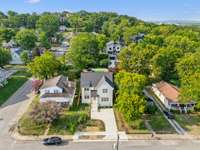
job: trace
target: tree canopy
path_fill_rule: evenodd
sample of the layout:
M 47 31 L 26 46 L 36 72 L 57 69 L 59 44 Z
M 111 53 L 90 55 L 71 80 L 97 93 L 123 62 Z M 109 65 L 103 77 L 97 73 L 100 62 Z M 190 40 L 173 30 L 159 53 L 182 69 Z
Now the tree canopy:
M 67 59 L 72 65 L 81 70 L 85 68 L 97 67 L 100 66 L 100 50 L 98 41 L 96 35 L 95 35 L 91 33 L 80 33 L 72 39 L 71 44 L 69 51 L 66 56 Z
M 16 40 L 19 45 L 20 45 L 22 49 L 26 50 L 30 50 L 34 48 L 36 44 L 37 38 L 37 36 L 36 36 L 34 31 L 29 29 L 24 29 L 20 30 L 19 32 L 17 32 L 16 36 Z
M 58 71 L 59 66 L 59 62 L 51 52 L 45 52 L 43 55 L 35 57 L 35 58 L 32 62 L 28 64 L 28 68 L 32 74 L 36 77 L 40 79 L 48 79 L 55 76 Z
M 122 112 L 126 120 L 130 122 L 131 120 L 138 119 L 144 113 L 145 109 L 145 101 L 143 96 L 142 95 L 142 90 L 143 90 L 145 85 L 146 85 L 147 80 L 145 76 L 140 74 L 123 72 L 119 72 L 115 77 L 116 84 L 118 89 L 117 94 L 117 99 L 116 97 L 117 104 L 116 104 L 118 109 Z
M 0 67 L 2 67 L 7 64 L 8 64 L 11 59 L 11 56 L 10 51 L 4 48 L 0 48 Z
M 54 34 L 58 31 L 59 27 L 59 17 L 53 14 L 45 14 L 41 16 L 40 16 L 39 20 L 37 22 L 37 29 L 38 27 L 41 31 L 45 32 L 48 37 L 50 37 L 54 36 Z

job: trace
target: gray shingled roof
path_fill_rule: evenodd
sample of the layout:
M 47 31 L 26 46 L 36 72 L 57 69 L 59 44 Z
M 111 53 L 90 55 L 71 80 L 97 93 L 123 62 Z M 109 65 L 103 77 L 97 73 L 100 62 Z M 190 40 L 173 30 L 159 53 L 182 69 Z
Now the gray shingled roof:
M 103 77 L 105 81 L 113 87 L 114 87 L 113 80 L 113 73 L 109 72 L 82 72 L 81 75 L 81 87 L 88 87 L 93 86 L 91 87 L 96 87 L 98 83 L 102 81 L 101 78 L 102 80 L 102 76 Z

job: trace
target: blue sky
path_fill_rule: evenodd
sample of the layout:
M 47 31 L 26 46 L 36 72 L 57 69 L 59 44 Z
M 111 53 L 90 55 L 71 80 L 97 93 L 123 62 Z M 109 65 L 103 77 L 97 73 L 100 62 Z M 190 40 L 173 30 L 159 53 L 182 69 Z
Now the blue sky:
M 13 10 L 19 12 L 32 12 L 55 11 L 61 11 L 65 10 L 70 11 L 75 11 L 84 10 L 92 12 L 97 11 L 110 11 L 117 12 L 120 14 L 125 14 L 137 17 L 137 18 L 149 21 L 175 20 L 195 20 L 200 21 L 200 0 L 0 0 L 0 10 L 6 12 L 9 10 Z

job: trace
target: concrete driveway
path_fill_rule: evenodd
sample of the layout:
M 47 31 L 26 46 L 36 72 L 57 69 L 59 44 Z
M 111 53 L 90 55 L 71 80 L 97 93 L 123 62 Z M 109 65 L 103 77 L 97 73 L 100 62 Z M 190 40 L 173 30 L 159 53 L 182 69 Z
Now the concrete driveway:
M 104 108 L 106 109 L 101 109 L 98 111 L 91 111 L 91 118 L 94 119 L 102 120 L 104 122 L 105 128 L 105 133 L 104 131 L 105 137 L 104 136 L 103 140 L 116 140 L 119 135 L 119 137 L 120 140 L 124 140 L 127 141 L 128 139 L 128 137 L 125 132 L 118 132 L 116 121 L 113 109 L 111 108 Z

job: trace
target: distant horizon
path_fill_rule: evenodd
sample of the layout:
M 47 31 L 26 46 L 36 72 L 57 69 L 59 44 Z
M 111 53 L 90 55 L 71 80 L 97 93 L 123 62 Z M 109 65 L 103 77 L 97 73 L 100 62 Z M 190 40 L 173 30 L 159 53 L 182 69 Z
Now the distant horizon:
M 177 22 L 175 21 L 180 22 L 178 21 L 183 22 L 195 22 L 200 23 L 200 20 L 191 20 L 187 19 L 189 20 L 184 19 L 180 20 L 182 19 L 177 20 L 179 19 L 171 19 L 167 20 L 169 19 L 163 20 L 145 20 L 141 18 L 139 18 L 133 15 L 123 14 L 118 13 L 119 12 L 109 11 L 89 11 L 85 10 L 71 11 L 67 10 L 55 11 L 50 11 L 34 12 L 35 11 L 31 12 L 20 12 L 13 10 L 9 10 L 12 11 L 16 12 L 20 14 L 21 13 L 30 13 L 28 14 L 34 13 L 41 14 L 45 12 L 56 13 L 60 13 L 66 11 L 71 13 L 75 13 L 81 11 L 86 11 L 90 13 L 95 13 L 106 12 L 110 13 L 109 12 L 113 13 L 117 13 L 118 15 L 126 15 L 130 17 L 135 17 L 140 20 L 147 22 L 169 22 L 167 21 L 172 22 Z M 7 14 L 8 11 L 4 12 L 6 11 L 1 11 L 5 14 Z
M 64 11 L 75 12 L 83 10 L 90 12 L 115 12 L 121 15 L 126 15 L 138 18 L 138 19 L 150 22 L 154 22 L 171 20 L 184 21 L 195 21 L 200 22 L 200 1 L 192 0 L 169 0 L 165 1 L 155 0 L 142 0 L 138 1 L 130 0 L 117 1 L 113 0 L 93 0 L 91 3 L 91 0 L 84 0 L 84 2 L 81 0 L 60 0 L 56 1 L 50 0 L 15 0 L 15 2 L 12 0 L 0 0 L 1 5 L 0 6 L 0 11 L 5 12 L 9 11 L 7 10 L 12 10 L 21 13 L 30 13 L 34 12 L 38 13 L 47 12 L 60 12 Z

